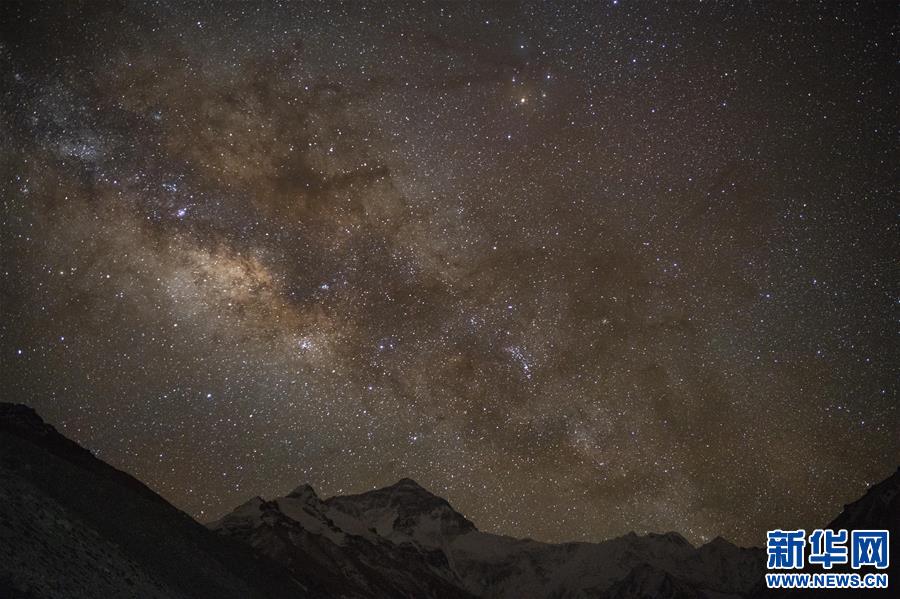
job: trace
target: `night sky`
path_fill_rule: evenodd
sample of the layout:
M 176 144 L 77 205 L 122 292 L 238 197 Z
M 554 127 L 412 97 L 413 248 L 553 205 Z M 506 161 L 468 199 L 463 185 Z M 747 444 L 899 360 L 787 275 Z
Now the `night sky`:
M 897 382 L 897 12 L 895 3 L 640 3 L 626 0 L 584 3 L 319 3 L 39 2 L 20 0 L 0 4 L 0 309 L 2 399 L 30 404 L 63 432 L 204 521 L 258 494 L 272 498 L 308 481 L 324 496 L 368 490 L 409 476 L 445 498 L 483 530 L 550 541 L 598 540 L 630 531 L 678 531 L 696 543 L 721 535 L 740 544 L 762 544 L 767 528 L 823 525 L 872 484 L 895 470 L 900 452 Z

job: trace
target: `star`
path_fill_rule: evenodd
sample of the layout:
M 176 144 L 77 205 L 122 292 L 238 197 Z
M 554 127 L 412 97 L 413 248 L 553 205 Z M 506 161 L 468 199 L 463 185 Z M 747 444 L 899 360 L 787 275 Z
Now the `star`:
M 500 3 L 386 5 L 377 15 L 363 5 L 234 4 L 224 16 L 217 3 L 138 4 L 117 12 L 91 2 L 75 12 L 37 1 L 0 3 L 4 85 L 0 239 L 0 350 L 10 358 L 0 371 L 3 394 L 30 403 L 56 426 L 78 428 L 78 442 L 149 484 L 190 515 L 213 519 L 253 496 L 277 497 L 307 481 L 324 495 L 382 487 L 407 477 L 452 496 L 454 506 L 488 532 L 552 541 L 601 540 L 632 531 L 680 531 L 695 543 L 721 535 L 743 545 L 761 544 L 767 527 L 819 524 L 894 467 L 900 447 L 895 375 L 886 348 L 895 331 L 894 302 L 887 300 L 892 243 L 893 84 L 894 15 L 889 3 L 826 4 L 806 13 L 775 4 L 695 8 L 612 1 L 602 8 L 541 2 L 525 11 Z

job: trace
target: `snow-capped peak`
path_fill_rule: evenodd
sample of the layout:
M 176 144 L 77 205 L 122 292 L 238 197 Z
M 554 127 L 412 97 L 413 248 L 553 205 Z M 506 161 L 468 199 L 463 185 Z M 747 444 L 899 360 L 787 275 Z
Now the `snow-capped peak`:
M 321 502 L 316 492 L 312 486 L 306 483 L 305 483 L 298 486 L 287 495 L 288 498 L 299 500 L 305 502 Z

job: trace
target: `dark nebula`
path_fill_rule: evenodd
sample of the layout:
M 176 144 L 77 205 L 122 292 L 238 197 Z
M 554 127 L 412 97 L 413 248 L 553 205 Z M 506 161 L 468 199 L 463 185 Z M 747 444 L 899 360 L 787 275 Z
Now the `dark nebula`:
M 483 530 L 547 540 L 596 540 L 627 532 L 678 530 L 694 542 L 721 535 L 740 543 L 762 543 L 767 528 L 821 524 L 895 468 L 900 449 L 896 386 L 897 11 L 893 3 L 531 3 L 53 2 L 7 1 L 0 4 L 0 261 L 0 361 L 3 399 L 29 403 L 62 431 L 206 521 L 254 495 L 279 496 L 307 480 L 323 495 L 364 491 L 409 476 L 448 499 Z

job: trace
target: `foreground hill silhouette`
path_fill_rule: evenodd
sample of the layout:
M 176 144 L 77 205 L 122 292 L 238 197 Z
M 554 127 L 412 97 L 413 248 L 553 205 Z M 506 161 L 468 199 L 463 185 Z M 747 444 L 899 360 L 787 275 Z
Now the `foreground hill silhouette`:
M 320 596 L 303 587 L 274 564 L 257 558 L 249 548 L 216 536 L 134 478 L 95 458 L 90 452 L 61 435 L 26 406 L 0 402 L 0 594 L 1 598 L 48 597 L 82 598 L 115 597 L 166 598 L 172 597 L 281 598 Z
M 599 543 L 550 544 L 483 533 L 445 501 L 408 478 L 386 488 L 355 495 L 322 499 L 306 484 L 284 497 L 270 500 L 255 497 L 206 528 L 178 510 L 133 477 L 111 467 L 60 434 L 26 406 L 0 402 L 0 597 L 18 599 L 28 597 L 224 597 L 341 597 L 352 598 L 409 597 L 453 598 L 674 597 L 738 597 L 765 594 L 761 584 L 766 559 L 762 549 L 737 547 L 720 538 L 697 548 L 676 533 L 625 536 Z M 832 526 L 856 528 L 890 528 L 896 540 L 900 470 L 844 510 Z

